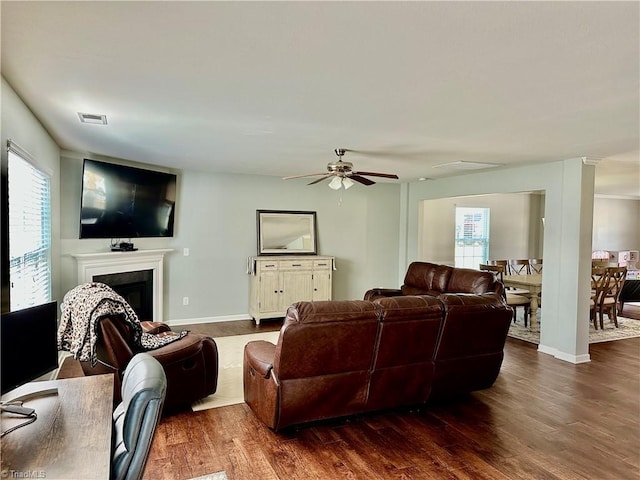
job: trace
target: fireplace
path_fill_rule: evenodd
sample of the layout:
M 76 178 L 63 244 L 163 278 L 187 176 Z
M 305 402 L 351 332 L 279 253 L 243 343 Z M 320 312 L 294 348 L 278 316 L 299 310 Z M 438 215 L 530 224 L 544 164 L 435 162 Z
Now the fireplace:
M 93 281 L 103 283 L 109 286 L 121 296 L 131 306 L 138 316 L 140 321 L 153 320 L 153 270 L 147 270 L 97 275 L 93 275 Z
M 163 264 L 164 256 L 172 249 L 159 249 L 155 250 L 142 250 L 126 252 L 113 252 L 74 254 L 77 265 L 77 280 L 78 284 L 96 281 L 109 285 L 131 305 L 141 320 L 163 321 Z

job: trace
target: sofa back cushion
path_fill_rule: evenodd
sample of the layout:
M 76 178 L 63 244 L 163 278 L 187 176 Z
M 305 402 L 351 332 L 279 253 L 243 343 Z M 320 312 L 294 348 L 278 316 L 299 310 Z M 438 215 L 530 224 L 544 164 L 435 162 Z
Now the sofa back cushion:
M 429 395 L 433 372 L 433 356 L 443 314 L 442 303 L 434 297 L 426 296 L 404 296 L 400 297 L 381 298 L 375 301 L 381 308 L 382 313 L 375 359 L 366 409 L 373 410 L 405 405 L 411 405 L 425 402 Z
M 289 307 L 276 348 L 274 367 L 280 379 L 296 378 L 339 373 L 349 371 L 370 369 L 378 326 L 379 308 L 372 302 L 355 300 L 344 301 L 299 302 Z
M 276 347 L 273 372 L 280 385 L 280 402 L 278 416 L 278 424 L 280 429 L 288 425 L 353 414 L 364 410 L 379 321 L 379 307 L 370 301 L 348 301 L 299 302 L 289 307 Z
M 403 286 L 401 288 L 403 295 L 425 295 L 423 294 L 436 295 L 447 291 L 447 287 L 453 268 L 445 265 L 441 265 L 425 262 L 414 262 L 409 265 L 406 273 Z
M 432 393 L 434 397 L 459 394 L 490 387 L 497 377 L 503 358 L 503 350 L 512 317 L 512 311 L 498 294 L 475 295 L 471 294 L 444 294 L 437 297 L 443 302 L 445 313 L 435 353 L 435 366 Z
M 493 272 L 484 272 L 472 269 L 458 268 L 454 268 L 451 273 L 447 287 L 446 292 L 457 293 L 463 293 L 482 294 L 495 292 L 495 293 L 501 293 L 501 288 L 496 292 L 499 284 L 496 280 Z

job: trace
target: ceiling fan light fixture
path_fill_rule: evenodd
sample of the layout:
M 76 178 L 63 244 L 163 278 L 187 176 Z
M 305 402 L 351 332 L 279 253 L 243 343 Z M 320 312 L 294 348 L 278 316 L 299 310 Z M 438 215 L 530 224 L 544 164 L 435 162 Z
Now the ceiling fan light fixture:
M 338 176 L 335 176 L 331 181 L 328 186 L 332 189 L 334 190 L 338 190 L 341 188 L 342 184 L 342 178 Z
M 347 189 L 354 185 L 355 183 L 354 181 L 347 177 L 346 177 L 342 179 L 342 185 L 343 185 L 345 189 Z

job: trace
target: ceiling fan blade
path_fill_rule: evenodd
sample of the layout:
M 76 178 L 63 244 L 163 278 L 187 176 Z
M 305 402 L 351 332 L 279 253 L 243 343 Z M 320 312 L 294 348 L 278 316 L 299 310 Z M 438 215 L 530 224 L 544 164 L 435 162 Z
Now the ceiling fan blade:
M 373 172 L 367 172 L 360 171 L 356 172 L 351 172 L 356 175 L 360 175 L 373 176 L 387 178 L 396 179 L 400 178 L 398 176 L 394 174 L 390 174 Z
M 334 174 L 324 174 L 323 177 L 320 178 L 313 181 L 309 183 L 308 184 L 308 185 L 312 185 L 320 182 L 333 175 Z
M 358 175 L 359 174 L 352 174 L 347 177 L 355 181 L 367 186 L 372 185 L 376 183 L 374 181 Z
M 285 180 L 299 178 L 314 176 L 325 175 L 327 174 L 323 172 L 324 173 L 320 173 L 306 174 L 300 175 L 286 176 L 282 178 Z

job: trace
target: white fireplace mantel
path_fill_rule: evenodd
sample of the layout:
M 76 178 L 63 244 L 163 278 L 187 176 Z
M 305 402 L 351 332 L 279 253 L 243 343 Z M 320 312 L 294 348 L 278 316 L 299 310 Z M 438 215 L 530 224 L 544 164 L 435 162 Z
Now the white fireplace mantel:
M 72 254 L 77 264 L 77 284 L 93 281 L 94 276 L 146 270 L 153 270 L 153 321 L 163 321 L 163 284 L 164 256 L 174 249 L 154 249 L 123 252 L 109 252 Z

